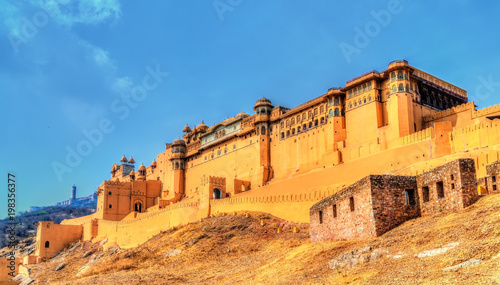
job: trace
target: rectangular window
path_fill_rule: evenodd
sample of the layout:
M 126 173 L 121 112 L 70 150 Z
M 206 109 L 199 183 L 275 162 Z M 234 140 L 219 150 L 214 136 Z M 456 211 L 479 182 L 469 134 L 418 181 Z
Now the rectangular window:
M 337 216 L 337 209 L 336 205 L 333 205 L 333 217 L 336 218 Z
M 424 186 L 423 188 L 422 186 L 422 194 L 423 202 L 428 202 L 430 200 L 429 197 L 429 188 L 428 186 Z
M 318 214 L 319 216 L 319 224 L 322 224 L 323 222 L 323 212 L 321 211 L 320 210 Z
M 496 191 L 497 189 L 497 185 L 493 185 L 493 191 Z
M 443 182 L 441 181 L 439 182 L 437 182 L 436 185 L 437 198 L 440 199 L 440 198 L 444 198 L 444 189 Z
M 406 205 L 408 205 L 412 206 L 416 204 L 415 197 L 415 193 L 414 189 L 408 189 L 404 191 L 405 195 Z
M 350 211 L 353 212 L 355 210 L 354 197 L 350 197 Z
M 492 182 L 495 183 L 496 181 L 496 176 L 492 176 Z
M 451 189 L 455 189 L 455 184 L 453 182 L 451 185 Z
M 451 180 L 454 180 L 454 176 L 455 175 L 451 174 Z

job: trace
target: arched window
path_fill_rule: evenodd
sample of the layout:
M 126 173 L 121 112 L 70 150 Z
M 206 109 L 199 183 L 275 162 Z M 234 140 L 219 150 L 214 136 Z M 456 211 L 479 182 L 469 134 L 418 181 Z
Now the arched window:
M 295 123 L 295 118 L 292 118 L 291 121 L 291 125 L 294 125 Z
M 309 119 L 312 118 L 312 111 L 308 111 L 308 117 Z
M 316 128 L 318 125 L 318 120 L 315 120 L 314 125 Z
M 109 208 L 110 208 L 111 210 L 112 206 L 110 203 L 108 207 Z
M 400 83 L 398 89 L 398 91 L 404 91 L 404 88 L 402 83 Z
M 363 97 L 363 103 L 366 103 L 367 102 L 365 97 L 364 99 Z
M 339 97 L 336 96 L 334 99 L 334 105 L 340 105 L 340 101 Z
M 315 108 L 314 110 L 314 114 L 315 116 L 318 115 L 318 108 Z
M 363 92 L 366 92 L 367 91 L 367 87 L 366 83 L 364 84 L 363 85 Z
M 297 115 L 296 118 L 297 123 L 300 122 L 300 117 L 301 119 L 300 115 Z
M 350 103 L 349 108 L 352 108 L 352 103 Z
M 290 126 L 290 122 L 288 119 L 286 122 L 286 127 L 288 128 Z
M 356 107 L 357 106 L 357 102 L 354 102 L 354 106 Z
M 394 84 L 392 87 L 392 92 L 396 92 L 397 90 L 396 86 Z
M 284 139 L 285 134 L 283 133 L 285 132 L 281 132 L 281 139 Z
M 299 125 L 297 128 L 297 133 L 300 133 L 301 132 L 301 128 Z
M 359 99 L 359 105 L 363 104 L 362 103 L 361 99 Z
M 286 133 L 286 137 L 289 137 L 290 135 L 290 131 L 289 129 Z
M 371 90 L 372 88 L 372 83 L 370 82 L 368 82 L 367 87 L 368 85 L 368 90 Z
M 396 75 L 393 71 L 391 74 L 391 81 L 395 80 L 396 79 Z
M 51 242 L 47 241 L 45 243 L 45 248 L 49 248 L 50 247 L 50 243 Z
M 410 85 L 406 84 L 405 89 L 406 92 L 409 92 L 409 86 Z
M 306 113 L 303 113 L 302 116 L 302 120 L 306 120 Z
M 228 151 L 227 146 L 224 150 L 225 155 Z
M 397 76 L 398 80 L 403 79 L 403 75 L 402 71 L 398 71 L 398 75 Z
M 321 117 L 320 122 L 322 124 L 326 123 L 325 122 L 325 118 L 323 117 Z
M 233 148 L 233 150 L 236 150 L 236 145 L 234 143 Z
M 406 72 L 404 72 L 404 77 L 407 81 L 408 79 L 408 73 Z
M 266 130 L 265 126 L 262 126 L 261 129 L 261 135 L 266 135 Z
M 221 150 L 218 150 L 218 151 L 217 155 L 220 156 L 221 156 Z
M 176 162 L 174 168 L 175 169 L 179 169 L 179 164 L 180 163 Z
M 334 116 L 338 117 L 339 115 L 340 117 L 340 112 L 339 108 L 336 108 L 334 114 Z
M 282 122 L 281 121 L 280 126 L 283 130 L 284 126 L 284 123 Z
M 313 128 L 312 127 L 312 122 L 310 122 L 309 125 L 309 129 Z
M 291 134 L 294 135 L 295 135 L 295 128 L 293 128 Z
M 329 118 L 333 116 L 334 116 L 333 110 L 330 109 L 329 112 L 328 116 Z M 338 110 L 338 108 L 335 109 Z
M 352 90 L 353 89 L 349 90 L 348 94 L 348 98 L 352 98 L 352 92 L 353 94 Z M 336 104 L 335 102 L 334 104 Z
M 368 101 L 371 101 L 372 99 L 371 95 L 370 97 L 369 95 Z
M 320 109 L 320 113 L 324 113 L 324 106 L 321 106 Z

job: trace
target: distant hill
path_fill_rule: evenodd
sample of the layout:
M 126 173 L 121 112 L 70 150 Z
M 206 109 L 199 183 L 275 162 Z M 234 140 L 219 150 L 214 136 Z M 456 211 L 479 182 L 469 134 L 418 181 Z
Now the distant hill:
M 24 212 L 16 216 L 15 220 L 18 224 L 16 226 L 16 236 L 18 242 L 28 237 L 36 235 L 36 226 L 33 224 L 42 221 L 52 221 L 57 224 L 61 222 L 62 220 L 67 219 L 75 218 L 91 214 L 95 212 L 95 206 L 86 207 L 62 206 L 52 206 L 44 207 L 35 211 L 28 212 Z M 10 222 L 8 218 L 0 220 L 0 249 L 8 245 L 7 237 L 8 237 L 6 230 L 11 226 L 6 223 Z

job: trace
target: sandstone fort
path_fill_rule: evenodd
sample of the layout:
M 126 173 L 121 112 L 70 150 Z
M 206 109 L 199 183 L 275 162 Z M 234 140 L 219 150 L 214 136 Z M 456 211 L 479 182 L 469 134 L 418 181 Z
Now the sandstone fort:
M 97 187 L 97 208 L 94 214 L 57 223 L 38 222 L 36 254 L 24 258 L 25 265 L 46 260 L 77 240 L 107 241 L 105 247 L 117 245 L 123 248 L 136 247 L 161 231 L 180 225 L 195 222 L 208 216 L 241 211 L 261 211 L 290 221 L 310 223 L 312 241 L 363 239 L 381 235 L 409 219 L 442 212 L 458 212 L 475 202 L 478 196 L 498 192 L 496 179 L 499 174 L 500 124 L 500 106 L 496 105 L 479 111 L 469 99 L 465 90 L 412 66 L 404 60 L 390 62 L 385 71 L 370 71 L 350 80 L 342 87 L 334 88 L 295 107 L 275 106 L 270 98 L 259 98 L 253 106 L 235 106 L 235 110 L 254 108 L 250 113 L 242 112 L 210 127 L 201 122 L 196 125 L 172 126 L 179 129 L 179 137 L 158 150 L 150 165 L 137 165 L 129 154 L 110 166 L 110 178 Z

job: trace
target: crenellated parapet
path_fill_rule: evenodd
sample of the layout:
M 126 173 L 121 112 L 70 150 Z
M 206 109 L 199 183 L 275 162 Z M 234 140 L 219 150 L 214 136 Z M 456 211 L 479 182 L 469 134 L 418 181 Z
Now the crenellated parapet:
M 472 117 L 475 118 L 491 115 L 493 115 L 493 113 L 496 113 L 500 112 L 500 104 L 497 104 L 483 109 L 477 110 L 474 111 Z M 495 114 L 497 115 L 499 114 Z
M 462 104 L 442 111 L 429 115 L 423 117 L 423 121 L 426 122 L 431 122 L 438 119 L 448 116 L 452 115 L 469 110 L 475 110 L 474 102 L 467 102 L 469 103 Z

